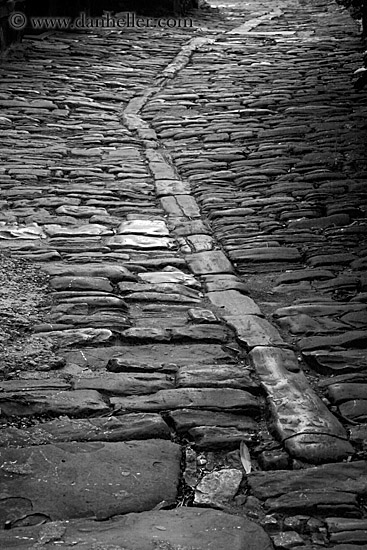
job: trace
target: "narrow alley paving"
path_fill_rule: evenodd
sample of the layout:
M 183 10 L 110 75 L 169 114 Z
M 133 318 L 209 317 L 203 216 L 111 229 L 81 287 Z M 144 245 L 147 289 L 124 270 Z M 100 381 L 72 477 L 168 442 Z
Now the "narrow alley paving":
M 363 47 L 357 23 L 334 0 L 215 0 L 192 13 L 193 27 L 53 32 L 29 36 L 0 63 L 0 274 L 13 273 L 0 295 L 4 332 L 19 325 L 19 338 L 0 337 L 0 549 L 166 550 L 229 550 L 314 549 L 355 550 L 367 547 L 367 135 L 367 93 L 353 90 L 352 72 L 359 67 Z M 27 323 L 21 303 L 28 300 L 34 305 Z

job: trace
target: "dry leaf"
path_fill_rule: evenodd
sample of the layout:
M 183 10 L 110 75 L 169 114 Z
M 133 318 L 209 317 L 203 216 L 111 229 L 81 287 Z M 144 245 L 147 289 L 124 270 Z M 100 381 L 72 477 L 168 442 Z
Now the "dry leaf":
M 244 441 L 241 441 L 240 448 L 240 456 L 243 467 L 247 475 L 251 472 L 252 467 L 250 454 L 247 446 Z

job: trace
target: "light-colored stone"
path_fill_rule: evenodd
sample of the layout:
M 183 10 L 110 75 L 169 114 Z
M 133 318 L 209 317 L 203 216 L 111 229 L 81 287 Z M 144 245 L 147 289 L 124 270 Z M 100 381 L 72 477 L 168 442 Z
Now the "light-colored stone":
M 319 463 L 346 458 L 354 453 L 354 449 L 347 440 L 347 435 L 344 428 L 312 389 L 302 372 L 291 372 L 284 366 L 289 360 L 288 356 L 294 352 L 272 347 L 255 347 L 249 355 L 250 361 L 254 367 L 267 394 L 272 416 L 272 424 L 274 429 L 290 454 L 298 459 L 313 463 Z
M 154 249 L 171 249 L 174 245 L 173 241 L 169 238 L 165 237 L 155 237 L 139 235 L 129 235 L 125 234 L 123 235 L 116 235 L 112 237 L 107 241 L 107 245 L 113 248 L 130 248 L 147 250 Z
M 214 250 L 212 251 L 199 252 L 187 256 L 186 258 L 191 270 L 192 270 L 195 275 L 201 275 L 213 273 L 230 273 L 234 271 L 231 263 L 222 251 L 218 250 Z
M 208 292 L 207 296 L 214 306 L 220 308 L 218 312 L 222 316 L 226 318 L 231 318 L 238 317 L 239 319 L 250 315 L 261 315 L 261 311 L 257 304 L 249 297 L 242 294 L 236 290 L 226 290 L 224 291 Z
M 150 236 L 157 237 L 165 237 L 169 235 L 167 227 L 164 221 L 160 220 L 147 220 L 143 219 L 141 220 L 137 220 L 125 221 L 118 227 L 117 232 L 119 234 L 134 234 Z
M 205 475 L 198 485 L 196 486 L 194 503 L 201 505 L 221 506 L 233 499 L 239 488 L 243 475 L 242 471 L 235 469 L 223 469 Z

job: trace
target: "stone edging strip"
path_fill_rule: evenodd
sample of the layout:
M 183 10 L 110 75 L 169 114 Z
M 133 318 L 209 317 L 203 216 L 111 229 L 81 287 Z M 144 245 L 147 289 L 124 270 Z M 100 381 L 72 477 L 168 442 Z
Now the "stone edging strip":
M 213 238 L 207 232 L 193 229 L 195 221 L 197 227 L 202 226 L 200 209 L 187 183 L 181 180 L 168 153 L 161 148 L 157 135 L 139 113 L 152 95 L 164 87 L 165 82 L 188 64 L 194 51 L 204 44 L 213 43 L 213 39 L 195 38 L 188 43 L 162 73 L 158 87 L 151 88 L 145 95 L 131 100 L 123 114 L 124 123 L 145 142 L 145 152 L 148 164 L 154 178 L 157 195 L 168 218 L 169 226 L 174 228 L 177 237 L 177 228 L 180 236 L 177 240 L 193 274 L 205 280 L 210 276 L 212 289 L 214 280 L 230 276 L 232 285 L 212 291 L 207 291 L 205 295 L 220 312 L 223 319 L 235 331 L 238 341 L 248 350 L 251 363 L 259 377 L 267 396 L 272 414 L 272 428 L 291 456 L 316 464 L 329 461 L 342 460 L 353 454 L 353 448 L 348 441 L 344 428 L 312 389 L 300 368 L 295 354 L 284 341 L 276 328 L 265 319 L 256 303 L 249 297 L 234 289 L 233 283 L 241 285 L 241 280 L 236 277 L 234 267 L 222 250 L 216 249 Z M 246 32 L 266 19 L 281 16 L 281 10 L 276 10 L 227 33 Z

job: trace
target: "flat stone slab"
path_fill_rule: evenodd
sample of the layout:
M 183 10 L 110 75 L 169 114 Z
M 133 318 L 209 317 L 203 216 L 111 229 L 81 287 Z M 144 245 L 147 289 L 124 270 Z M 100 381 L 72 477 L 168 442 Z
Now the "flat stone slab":
M 190 194 L 190 185 L 186 182 L 178 180 L 174 181 L 175 180 L 158 180 L 155 182 L 156 192 L 157 196 L 160 197 L 170 195 L 186 195 Z
M 363 399 L 357 399 L 359 400 L 348 401 L 340 404 L 339 407 L 340 414 L 344 417 L 350 420 L 357 422 L 367 422 L 367 400 Z
M 278 247 L 271 247 L 255 248 L 238 250 L 232 253 L 232 257 L 237 261 L 246 262 L 278 262 L 297 261 L 301 259 L 301 256 L 299 252 L 296 248 Z
M 280 345 L 284 344 L 284 341 L 276 328 L 265 319 L 257 315 L 225 316 L 224 317 L 229 326 L 235 330 L 238 340 L 245 346 L 250 349 L 256 346 L 263 346 Z
M 98 277 L 94 277 L 68 276 L 56 276 L 51 279 L 50 284 L 51 288 L 55 290 L 89 290 L 107 292 L 112 292 L 113 288 L 111 284 L 107 278 Z
M 2 450 L 0 459 L 1 477 L 0 485 L 3 505 L 0 509 L 0 520 L 3 524 L 7 521 L 15 522 L 26 516 L 41 515 L 52 520 L 86 517 L 95 517 L 101 520 L 119 514 L 149 510 L 163 500 L 171 503 L 175 501 L 180 472 L 181 451 L 179 446 L 166 440 L 141 441 L 110 443 L 95 442 L 91 443 L 62 443 L 17 449 L 7 448 Z
M 242 441 L 249 443 L 253 443 L 258 432 L 258 426 L 253 429 L 247 429 L 239 430 L 233 427 L 226 427 L 228 428 L 213 426 L 200 426 L 195 428 L 190 429 L 187 436 L 197 451 L 210 450 L 217 451 L 220 449 L 238 449 Z
M 177 387 L 222 387 L 242 389 L 247 391 L 254 392 L 260 388 L 251 378 L 248 371 L 243 367 L 235 365 L 213 365 L 207 366 L 201 365 L 181 366 L 177 375 Z
M 233 273 L 233 267 L 231 263 L 223 252 L 219 250 L 214 250 L 212 251 L 207 251 L 191 254 L 186 256 L 187 261 L 191 269 L 195 275 L 201 275 L 213 273 Z
M 303 358 L 310 367 L 321 374 L 327 374 L 340 375 L 350 373 L 356 373 L 365 371 L 367 366 L 367 360 L 365 351 L 355 350 L 349 350 L 334 352 L 327 352 L 320 350 L 314 350 L 316 351 L 302 353 Z
M 133 395 L 154 393 L 160 390 L 174 388 L 174 377 L 165 374 L 155 373 L 106 373 L 100 376 L 80 377 L 72 378 L 73 385 L 76 390 L 95 390 L 106 393 L 110 395 Z
M 235 414 L 205 410 L 182 409 L 170 412 L 169 417 L 173 423 L 176 430 L 180 433 L 184 433 L 193 428 L 206 426 L 206 428 L 211 427 L 233 428 L 245 432 L 254 433 L 257 428 L 257 423 L 250 417 L 239 414 Z
M 169 236 L 169 232 L 166 225 L 164 221 L 160 220 L 153 220 L 137 219 L 135 220 L 125 221 L 121 223 L 117 230 L 117 234 L 134 234 L 150 236 Z
M 333 514 L 345 515 L 347 517 L 359 517 L 359 510 L 357 496 L 347 491 L 343 492 L 338 490 L 333 491 L 326 489 L 321 490 L 314 490 L 310 491 L 306 490 L 290 492 L 275 498 L 270 498 L 265 501 L 265 506 L 270 514 L 274 513 L 299 514 L 309 514 L 316 513 L 316 515 L 327 516 Z
M 161 205 L 164 210 L 169 216 L 178 217 L 185 217 L 189 219 L 196 218 L 200 218 L 200 210 L 198 205 L 195 199 L 190 195 L 179 194 L 175 196 L 165 196 L 160 198 Z
M 167 425 L 159 414 L 145 413 L 129 414 L 117 417 L 107 417 L 84 419 L 73 419 L 65 417 L 26 428 L 11 427 L 0 430 L 0 447 L 24 447 L 34 445 L 41 445 L 59 442 L 88 441 L 101 441 L 112 442 L 147 439 L 170 439 L 171 433 Z
M 330 400 L 333 404 L 338 404 L 342 403 L 346 401 L 355 400 L 367 400 L 367 383 L 364 384 L 360 381 L 355 383 L 341 383 L 331 384 L 328 388 L 328 396 Z
M 220 308 L 220 315 L 225 316 L 232 317 L 248 315 L 261 315 L 261 310 L 251 298 L 242 294 L 236 290 L 226 290 L 222 291 L 208 292 L 207 296 L 213 305 Z
M 93 344 L 98 344 L 106 342 L 111 339 L 112 339 L 113 335 L 112 331 L 108 329 L 81 328 L 79 329 L 70 329 L 39 333 L 37 335 L 38 337 L 42 337 L 55 339 L 60 347 L 69 347 L 86 344 L 88 345 Z M 83 300 L 79 301 L 83 303 Z
M 196 504 L 220 506 L 233 499 L 238 490 L 243 477 L 243 472 L 236 469 L 224 469 L 212 472 L 204 476 L 196 487 L 194 503 Z
M 137 277 L 125 267 L 113 264 L 102 263 L 72 264 L 70 265 L 62 263 L 51 263 L 53 264 L 43 266 L 43 270 L 52 276 L 94 277 L 104 277 L 114 281 L 135 281 Z
M 259 404 L 256 398 L 247 392 L 236 389 L 210 389 L 182 388 L 184 389 L 162 390 L 152 395 L 132 397 L 112 397 L 111 402 L 114 406 L 117 413 L 148 411 L 157 411 L 187 408 L 200 409 L 225 410 L 238 410 L 255 413 L 259 413 Z
M 313 336 L 300 339 L 297 343 L 302 351 L 307 351 L 319 349 L 329 349 L 335 347 L 339 348 L 340 347 L 346 348 L 364 346 L 367 340 L 367 330 L 353 330 L 342 334 L 327 336 Z
M 200 283 L 190 274 L 185 273 L 179 269 L 172 271 L 163 271 L 145 272 L 139 274 L 139 278 L 146 283 L 158 285 L 165 284 L 182 284 L 186 286 L 193 287 L 200 287 Z
M 251 352 L 249 356 L 251 362 L 260 378 L 261 383 L 268 395 L 273 427 L 284 444 L 286 449 L 292 456 L 311 463 L 318 463 L 343 459 L 354 454 L 354 449 L 348 441 L 346 431 L 336 418 L 311 388 L 306 378 L 302 372 L 292 372 L 286 368 L 292 358 L 294 363 L 298 364 L 294 352 L 270 347 L 256 347 Z
M 46 391 L 4 392 L 0 394 L 0 408 L 2 417 L 23 416 L 32 416 L 36 414 L 43 414 L 77 416 L 95 416 L 110 412 L 110 410 L 107 399 L 104 399 L 100 393 L 94 390 L 56 391 Z
M 119 234 L 112 237 L 107 241 L 107 245 L 113 248 L 131 248 L 140 250 L 168 249 L 173 247 L 173 242 L 170 238 L 164 237 L 154 237 L 142 235 L 132 234 L 125 234 L 121 235 Z
M 153 344 L 149 345 L 143 344 L 138 346 L 115 346 L 100 348 L 84 348 L 81 350 L 65 351 L 64 355 L 68 364 L 73 365 L 73 364 L 84 367 L 89 366 L 95 369 L 102 368 L 104 369 L 110 360 L 115 359 L 123 360 L 125 366 L 124 371 L 135 370 L 146 371 L 161 370 L 170 365 L 174 365 L 211 364 L 215 362 L 225 363 L 230 361 L 232 357 L 227 351 L 223 350 L 221 345 L 217 344 L 193 344 Z
M 255 496 L 261 499 L 273 498 L 296 491 L 314 490 L 315 491 L 325 490 L 350 492 L 362 496 L 367 494 L 367 461 L 357 461 L 348 463 L 327 464 L 302 470 L 292 471 L 286 470 L 270 472 L 254 472 L 248 475 L 248 482 Z
M 246 286 L 237 276 L 230 274 L 219 274 L 215 275 L 207 275 L 203 276 L 205 287 L 208 292 L 222 291 L 229 290 L 237 290 L 245 294 L 248 294 L 248 290 Z
M 10 531 L 0 531 L 0 546 L 14 550 L 28 550 L 46 544 L 49 549 L 82 550 L 91 550 L 92 548 L 138 550 L 164 549 L 169 550 L 179 549 L 222 550 L 226 548 L 233 550 L 269 550 L 273 548 L 270 539 L 263 529 L 255 523 L 245 518 L 224 513 L 218 510 L 196 507 L 181 507 L 171 510 L 161 510 L 127 514 L 102 523 L 91 520 L 79 520 L 64 522 L 54 522 L 30 528 L 14 529 Z
M 328 531 L 330 534 L 330 541 L 334 543 L 354 543 L 359 544 L 363 543 L 367 544 L 367 521 L 364 519 L 355 519 L 341 518 L 335 517 L 337 518 L 327 518 L 325 521 L 327 525 Z

